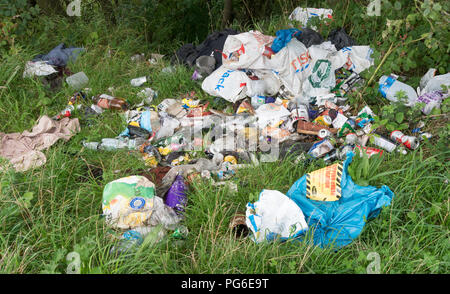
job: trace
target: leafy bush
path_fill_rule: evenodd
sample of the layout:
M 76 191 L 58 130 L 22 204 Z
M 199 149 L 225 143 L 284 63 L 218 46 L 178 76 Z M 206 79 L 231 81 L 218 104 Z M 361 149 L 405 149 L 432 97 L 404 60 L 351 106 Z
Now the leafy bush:
M 32 6 L 25 0 L 0 0 L 0 59 L 7 53 L 15 48 L 16 39 L 19 35 L 21 38 L 32 35 L 32 32 L 28 29 L 28 25 L 39 13 L 39 7 L 36 5 Z

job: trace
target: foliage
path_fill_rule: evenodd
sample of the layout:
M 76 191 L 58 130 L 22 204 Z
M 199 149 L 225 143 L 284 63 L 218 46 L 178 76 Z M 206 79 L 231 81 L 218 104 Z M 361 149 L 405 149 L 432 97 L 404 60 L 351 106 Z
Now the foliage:
M 376 129 L 381 126 L 385 127 L 388 132 L 393 132 L 391 131 L 398 130 L 403 131 L 414 127 L 423 115 L 421 111 L 425 104 L 423 103 L 416 103 L 413 107 L 409 107 L 405 106 L 406 100 L 406 96 L 399 91 L 397 97 L 398 101 L 382 107 L 380 111 L 380 115 L 374 118 L 375 122 L 371 128 Z
M 0 59 L 10 51 L 15 48 L 16 40 L 18 36 L 22 37 L 29 36 L 33 33 L 27 28 L 29 22 L 33 20 L 39 13 L 39 8 L 37 5 L 33 6 L 29 5 L 26 0 L 0 0 Z

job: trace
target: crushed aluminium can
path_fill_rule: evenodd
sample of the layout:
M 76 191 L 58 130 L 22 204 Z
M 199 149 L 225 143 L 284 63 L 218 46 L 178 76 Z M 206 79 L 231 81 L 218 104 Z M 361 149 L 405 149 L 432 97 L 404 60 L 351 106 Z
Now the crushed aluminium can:
M 334 146 L 332 143 L 329 139 L 325 139 L 316 143 L 312 146 L 308 152 L 313 158 L 319 158 L 323 156 L 336 148 Z
M 371 147 L 364 147 L 356 145 L 354 150 L 359 150 L 360 154 L 364 151 L 367 154 L 369 158 L 374 155 L 377 154 L 379 154 L 380 157 L 382 155 L 384 151 L 383 150 Z
M 395 141 L 403 145 L 412 150 L 413 150 L 419 147 L 419 142 L 417 138 L 412 136 L 408 136 L 404 135 L 401 131 L 396 130 L 391 133 L 390 138 Z
M 377 135 L 378 136 L 374 136 L 374 139 L 373 144 L 386 150 L 389 152 L 391 152 L 395 150 L 397 146 L 396 144 L 385 138 Z

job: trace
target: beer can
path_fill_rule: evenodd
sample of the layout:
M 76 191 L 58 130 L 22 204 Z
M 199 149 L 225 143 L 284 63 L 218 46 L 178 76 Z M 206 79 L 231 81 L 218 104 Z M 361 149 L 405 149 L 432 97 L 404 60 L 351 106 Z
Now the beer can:
M 332 123 L 332 121 L 331 117 L 327 115 L 322 115 L 324 116 L 320 116 L 315 119 L 314 122 L 318 124 L 322 124 L 321 125 L 329 127 Z
M 321 129 L 318 134 L 318 137 L 322 139 L 327 138 L 325 137 L 329 137 L 331 136 L 331 132 L 325 129 Z
M 419 142 L 417 138 L 412 136 L 408 136 L 404 135 L 401 131 L 396 130 L 391 133 L 390 138 L 412 150 L 417 148 L 419 146 Z

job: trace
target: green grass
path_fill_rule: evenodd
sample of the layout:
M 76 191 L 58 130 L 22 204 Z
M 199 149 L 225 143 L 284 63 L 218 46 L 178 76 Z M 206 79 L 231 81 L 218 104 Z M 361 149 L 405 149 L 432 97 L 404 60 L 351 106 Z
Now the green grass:
M 9 170 L 0 171 L 0 273 L 65 273 L 68 263 L 65 258 L 69 252 L 76 251 L 81 255 L 82 273 L 365 273 L 370 262 L 367 258 L 368 253 L 376 252 L 381 256 L 381 273 L 445 273 L 450 270 L 449 215 L 449 167 L 448 160 L 450 152 L 438 152 L 435 148 L 436 137 L 416 151 L 404 156 L 397 153 L 388 155 L 378 172 L 401 171 L 378 180 L 377 185 L 386 184 L 395 194 L 392 204 L 383 210 L 377 218 L 367 223 L 361 235 L 349 245 L 336 252 L 297 242 L 255 244 L 249 239 L 235 239 L 228 226 L 231 217 L 238 211 L 245 211 L 245 205 L 263 189 L 274 189 L 286 193 L 292 184 L 307 172 L 326 166 L 321 160 L 307 167 L 296 165 L 290 159 L 274 163 L 264 163 L 257 167 L 240 171 L 232 180 L 238 184 L 238 194 L 233 194 L 225 188 L 217 188 L 204 181 L 191 186 L 188 195 L 189 202 L 183 224 L 190 230 L 187 239 L 180 243 L 168 238 L 159 243 L 142 246 L 138 252 L 117 258 L 108 254 L 110 248 L 116 244 L 102 216 L 101 204 L 103 187 L 110 181 L 137 173 L 146 169 L 138 154 L 126 151 L 98 152 L 84 149 L 81 144 L 82 140 L 96 141 L 102 138 L 117 136 L 125 127 L 125 122 L 118 113 L 107 111 L 89 127 L 82 122 L 82 131 L 66 143 L 59 142 L 46 151 L 47 162 L 43 167 L 20 173 Z M 161 74 L 161 69 L 168 65 L 167 61 L 157 65 L 136 64 L 130 61 L 132 54 L 140 52 L 152 52 L 135 33 L 113 28 L 109 31 L 102 22 L 94 23 L 75 29 L 65 22 L 58 22 L 59 27 L 49 22 L 48 26 L 54 26 L 58 37 L 45 35 L 0 61 L 0 85 L 7 88 L 0 88 L 0 131 L 7 133 L 29 130 L 42 114 L 52 116 L 64 107 L 72 92 L 67 85 L 55 93 L 47 91 L 38 80 L 22 78 L 24 63 L 38 53 L 46 52 L 63 40 L 68 44 L 79 45 L 81 41 L 89 50 L 68 68 L 73 72 L 84 71 L 89 78 L 92 95 L 106 93 L 109 87 L 115 87 L 114 95 L 128 99 L 132 103 L 140 102 L 135 94 L 142 89 L 130 86 L 130 79 L 145 75 L 150 76 L 150 87 L 160 92 L 155 104 L 165 98 L 176 98 L 195 89 L 200 98 L 211 99 L 202 91 L 199 83 L 189 80 L 193 70 L 178 66 L 175 74 Z M 281 27 L 273 22 L 261 22 L 261 30 L 272 34 Z M 427 122 L 427 128 L 436 135 L 435 125 L 446 124 L 440 116 Z M 87 32 L 94 29 L 102 33 L 90 45 L 85 44 Z M 101 167 L 103 175 L 96 179 L 87 166 Z M 108 49 L 113 50 L 109 58 Z

